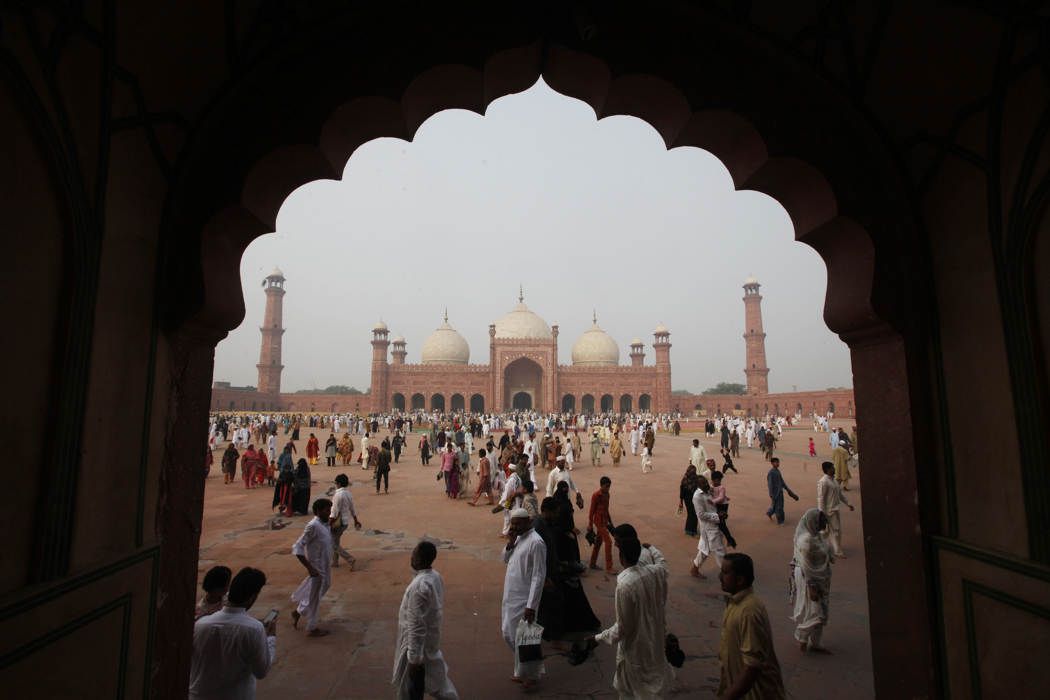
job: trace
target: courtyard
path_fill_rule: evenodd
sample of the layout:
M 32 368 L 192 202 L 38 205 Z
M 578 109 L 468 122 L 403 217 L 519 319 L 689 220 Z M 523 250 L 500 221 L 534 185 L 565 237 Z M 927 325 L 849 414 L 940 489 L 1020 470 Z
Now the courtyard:
M 322 624 L 333 634 L 313 640 L 291 627 L 289 595 L 306 574 L 289 549 L 309 518 L 278 519 L 288 526 L 272 530 L 271 487 L 246 492 L 241 481 L 225 486 L 218 466 L 221 450 L 207 482 L 198 579 L 213 565 L 261 567 L 269 579 L 251 613 L 261 618 L 272 607 L 279 609 L 276 664 L 258 686 L 258 698 L 389 698 L 398 608 L 404 588 L 412 576 L 408 554 L 421 537 L 440 543 L 435 567 L 445 579 L 446 593 L 442 645 L 452 678 L 462 698 L 484 698 L 523 691 L 509 681 L 512 657 L 498 630 L 503 581 L 501 516 L 448 499 L 434 477 L 438 465 L 420 465 L 417 433 L 392 469 L 390 495 L 377 495 L 368 473 L 355 464 L 344 467 L 313 466 L 311 500 L 326 495 L 336 474 L 348 474 L 363 530 L 344 534 L 343 543 L 357 558 L 355 569 L 334 568 L 331 588 L 321 603 Z M 857 512 L 842 514 L 846 558 L 835 562 L 829 623 L 823 640 L 833 655 L 802 655 L 793 639 L 787 587 L 795 526 L 803 511 L 815 505 L 820 464 L 830 453 L 826 434 L 813 432 L 807 423 L 785 431 L 777 449 L 785 479 L 801 501 L 786 500 L 787 521 L 781 527 L 767 519 L 766 464 L 759 450 L 742 447 L 735 472 L 725 479 L 731 501 L 729 525 L 743 552 L 753 556 L 756 569 L 755 590 L 769 610 L 778 656 L 789 698 L 873 697 L 865 560 L 862 546 L 860 474 L 855 473 L 848 495 Z M 657 433 L 653 474 L 641 474 L 637 457 L 627 456 L 616 469 L 606 454 L 600 467 L 591 467 L 585 441 L 583 458 L 572 474 L 586 501 L 604 474 L 613 479 L 611 513 L 614 522 L 634 524 L 641 539 L 661 549 L 669 563 L 668 631 L 678 635 L 688 660 L 677 672 L 676 697 L 713 697 L 719 683 L 718 645 L 724 602 L 712 562 L 705 563 L 706 581 L 688 575 L 697 542 L 682 532 L 684 515 L 676 515 L 678 485 L 687 463 L 690 440 L 699 436 L 709 456 L 718 454 L 718 439 L 702 436 L 702 421 L 683 422 L 682 436 Z M 552 645 L 545 645 L 547 675 L 533 695 L 546 698 L 613 697 L 614 648 L 603 645 L 582 665 L 573 667 Z M 583 579 L 589 601 L 604 626 L 612 625 L 615 577 L 591 570 Z M 305 428 L 296 447 L 302 457 L 311 429 Z M 576 512 L 576 527 L 586 529 L 585 510 Z M 809 437 L 815 438 L 818 458 L 808 457 Z M 848 429 L 853 419 L 832 421 Z M 545 484 L 546 470 L 538 470 L 537 478 Z M 329 432 L 315 432 L 323 444 Z

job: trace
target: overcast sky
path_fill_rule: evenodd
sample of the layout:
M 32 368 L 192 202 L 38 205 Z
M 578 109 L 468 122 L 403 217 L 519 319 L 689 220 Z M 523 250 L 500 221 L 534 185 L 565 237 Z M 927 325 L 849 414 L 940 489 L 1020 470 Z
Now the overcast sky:
M 593 308 L 601 325 L 621 345 L 621 364 L 629 363 L 627 344 L 637 335 L 646 343 L 647 364 L 653 363 L 652 329 L 661 321 L 671 329 L 673 388 L 700 391 L 721 381 L 744 382 L 743 281 L 752 273 L 761 282 L 771 391 L 853 386 L 848 349 L 821 320 L 827 273 L 817 253 L 795 240 L 788 215 L 775 200 L 757 192 L 735 191 L 727 171 L 713 155 L 696 148 L 666 149 L 656 132 L 640 119 L 616 116 L 598 121 L 588 105 L 554 92 L 541 82 L 529 90 L 493 101 L 484 117 L 460 109 L 441 112 L 425 122 L 412 142 L 382 138 L 359 147 L 344 169 L 342 180 L 309 182 L 291 194 L 279 212 L 277 232 L 255 240 L 242 255 L 241 272 L 247 312 L 245 321 L 217 347 L 214 377 L 240 385 L 256 385 L 261 323 L 266 300 L 260 282 L 277 264 L 286 275 L 282 391 L 346 384 L 364 389 L 370 385 L 370 328 L 381 318 L 407 340 L 408 362 L 419 362 L 420 347 L 448 307 L 449 321 L 470 344 L 472 364 L 488 362 L 488 325 L 516 305 L 519 283 L 524 284 L 526 303 L 550 324 L 560 323 L 559 361 L 569 364 L 572 344 L 590 325 Z

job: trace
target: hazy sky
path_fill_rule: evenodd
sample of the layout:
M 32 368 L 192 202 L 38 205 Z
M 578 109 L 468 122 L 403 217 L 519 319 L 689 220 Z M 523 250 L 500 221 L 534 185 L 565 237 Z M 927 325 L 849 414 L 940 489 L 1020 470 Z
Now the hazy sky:
M 419 362 L 420 347 L 448 307 L 449 321 L 470 344 L 472 364 L 488 361 L 488 325 L 516 305 L 519 283 L 524 284 L 526 303 L 550 324 L 560 323 L 559 361 L 569 364 L 572 344 L 590 325 L 593 308 L 601 325 L 621 345 L 621 364 L 629 363 L 627 344 L 637 335 L 646 343 L 647 363 L 653 363 L 652 329 L 661 321 L 671 329 L 673 388 L 700 391 L 721 381 L 744 382 L 743 280 L 752 273 L 761 283 L 770 387 L 774 392 L 853 385 L 848 350 L 821 320 L 827 273 L 817 253 L 795 240 L 788 215 L 775 200 L 757 192 L 735 191 L 727 171 L 713 155 L 696 148 L 667 149 L 655 131 L 640 119 L 617 116 L 598 121 L 588 105 L 556 93 L 541 82 L 529 90 L 494 101 L 484 117 L 460 109 L 441 112 L 422 125 L 412 143 L 386 137 L 365 144 L 349 159 L 341 181 L 314 181 L 293 192 L 281 208 L 276 232 L 253 241 L 240 261 L 247 317 L 217 348 L 214 379 L 255 386 L 264 298 L 260 281 L 278 264 L 286 277 L 283 391 L 343 384 L 365 389 L 370 385 L 370 329 L 380 318 L 407 340 L 408 362 Z

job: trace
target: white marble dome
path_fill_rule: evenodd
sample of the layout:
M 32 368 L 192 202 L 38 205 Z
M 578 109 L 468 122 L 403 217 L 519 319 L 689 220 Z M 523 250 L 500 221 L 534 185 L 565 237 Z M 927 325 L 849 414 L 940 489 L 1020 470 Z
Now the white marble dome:
M 669 333 L 668 329 L 661 321 L 654 330 L 654 334 L 660 334 Z
M 421 349 L 421 363 L 425 365 L 446 365 L 451 364 L 464 365 L 468 363 L 470 354 L 468 342 L 456 330 L 451 327 L 445 317 L 444 321 L 424 342 Z
M 599 327 L 595 319 L 591 328 L 584 332 L 572 347 L 572 365 L 577 366 L 615 366 L 619 364 L 619 348 L 616 342 L 609 334 Z
M 373 327 L 372 331 L 388 331 L 388 327 L 386 323 L 380 320 Z
M 744 284 L 748 286 L 758 284 L 758 280 L 752 275 L 753 276 L 750 276 L 746 279 Z
M 544 320 L 528 308 L 522 300 L 516 307 L 495 322 L 495 337 L 507 339 L 522 339 L 551 340 L 553 336 L 550 328 Z

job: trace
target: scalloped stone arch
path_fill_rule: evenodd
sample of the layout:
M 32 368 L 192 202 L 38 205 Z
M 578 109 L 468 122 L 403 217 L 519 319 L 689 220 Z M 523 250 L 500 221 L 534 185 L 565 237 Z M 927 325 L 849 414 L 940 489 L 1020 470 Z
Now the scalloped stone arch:
M 824 321 L 845 339 L 886 328 L 870 304 L 875 250 L 869 235 L 854 221 L 840 215 L 831 183 L 814 167 L 798 157 L 772 157 L 759 132 L 747 119 L 727 109 L 691 111 L 688 100 L 674 85 L 661 77 L 634 73 L 614 77 L 606 64 L 593 56 L 560 47 L 549 48 L 542 72 L 539 47 L 529 46 L 498 52 L 479 69 L 463 65 L 438 65 L 420 73 L 408 83 L 398 100 L 381 96 L 358 96 L 336 107 L 318 129 L 318 144 L 293 144 L 274 149 L 256 161 L 244 178 L 239 205 L 222 210 L 204 227 L 202 266 L 210 272 L 205 278 L 237 279 L 236 260 L 252 237 L 275 229 L 278 211 L 290 192 L 311 181 L 339 177 L 349 158 L 364 143 L 383 136 L 411 140 L 425 120 L 445 109 L 466 109 L 481 115 L 494 99 L 529 88 L 541 76 L 555 90 L 591 105 L 599 119 L 615 115 L 633 116 L 650 124 L 668 148 L 691 146 L 709 151 L 723 163 L 736 187 L 760 191 L 782 204 L 794 225 L 796 239 L 813 247 L 829 266 Z M 243 300 L 232 289 L 207 286 L 199 320 L 221 334 L 235 327 L 244 316 Z M 238 233 L 230 234 L 223 230 L 231 219 L 236 220 Z M 840 271 L 835 267 L 848 256 L 849 271 Z M 226 253 L 214 260 L 213 253 L 221 249 Z
M 764 192 L 785 207 L 798 239 L 815 249 L 828 266 L 824 321 L 850 345 L 856 393 L 872 460 L 881 467 L 868 486 L 886 498 L 871 498 L 865 506 L 865 541 L 873 657 L 880 687 L 896 687 L 890 676 L 909 679 L 900 687 L 921 687 L 931 665 L 929 629 L 911 624 L 902 639 L 900 622 L 928 619 L 930 586 L 920 532 L 935 510 L 925 499 L 891 506 L 890 492 L 920 493 L 912 412 L 924 400 L 913 382 L 913 358 L 923 354 L 894 329 L 917 321 L 907 289 L 914 283 L 908 248 L 918 217 L 880 135 L 846 95 L 787 52 L 739 29 L 723 26 L 715 15 L 696 9 L 698 19 L 717 29 L 703 49 L 676 48 L 670 60 L 644 42 L 594 42 L 592 54 L 538 42 L 486 55 L 490 45 L 509 45 L 505 39 L 455 35 L 401 48 L 393 38 L 384 51 L 406 50 L 411 57 L 388 69 L 377 55 L 362 65 L 376 76 L 321 85 L 315 75 L 337 75 L 361 57 L 319 48 L 317 58 L 304 49 L 293 67 L 264 68 L 232 89 L 212 122 L 202 125 L 180 181 L 169 199 L 167 228 L 203 234 L 165 274 L 184 274 L 189 282 L 167 306 L 171 321 L 212 344 L 243 319 L 244 307 L 237 281 L 239 255 L 253 238 L 273 230 L 278 209 L 292 190 L 314 179 L 338 177 L 357 147 L 380 136 L 411 140 L 428 117 L 444 109 L 459 108 L 482 114 L 494 99 L 529 88 L 541 75 L 552 89 L 590 105 L 598 118 L 626 114 L 648 122 L 667 148 L 694 146 L 709 151 L 721 161 L 736 187 Z M 272 105 L 264 91 L 280 94 L 288 103 L 305 105 L 301 113 L 240 135 L 238 127 Z M 721 72 L 687 62 L 701 53 L 722 50 L 724 61 L 743 61 L 734 70 Z M 896 561 L 915 575 L 903 579 L 885 561 Z M 317 100 L 303 99 L 317 88 L 333 93 Z M 594 410 L 593 394 L 578 399 Z M 760 412 L 757 401 L 747 411 Z

